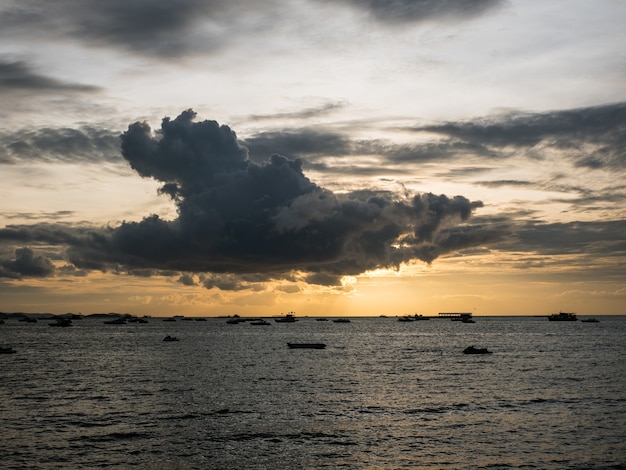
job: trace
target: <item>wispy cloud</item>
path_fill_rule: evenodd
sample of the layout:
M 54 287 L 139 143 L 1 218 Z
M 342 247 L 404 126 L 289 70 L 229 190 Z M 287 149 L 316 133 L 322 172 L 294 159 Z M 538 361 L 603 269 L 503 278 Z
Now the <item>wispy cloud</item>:
M 0 60 L 0 92 L 28 91 L 37 93 L 62 92 L 92 93 L 100 90 L 99 87 L 64 81 L 36 72 L 26 61 L 12 61 Z
M 0 132 L 0 163 L 10 164 L 20 162 L 25 163 L 46 162 L 53 163 L 57 162 L 92 163 L 114 162 L 122 163 L 120 152 L 120 142 L 119 133 L 110 130 L 87 126 L 79 128 L 54 128 L 46 127 L 31 129 L 24 129 L 12 132 Z

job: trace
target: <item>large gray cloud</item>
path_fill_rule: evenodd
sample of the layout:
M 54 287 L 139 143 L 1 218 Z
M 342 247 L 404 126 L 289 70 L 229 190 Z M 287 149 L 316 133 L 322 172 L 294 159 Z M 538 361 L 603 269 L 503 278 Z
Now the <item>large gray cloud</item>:
M 66 226 L 46 225 L 8 227 L 0 231 L 0 238 L 29 243 L 36 241 L 69 245 L 69 260 L 78 267 L 86 269 L 111 269 L 116 266 L 124 266 L 128 269 L 152 269 L 207 273 L 262 274 L 269 279 L 297 270 L 311 273 L 311 281 L 336 284 L 338 277 L 380 267 L 395 267 L 412 260 L 432 261 L 443 254 L 501 236 L 482 227 L 474 228 L 466 223 L 475 209 L 483 204 L 459 196 L 420 194 L 409 197 L 381 191 L 365 191 L 335 194 L 315 184 L 304 175 L 302 161 L 275 154 L 260 163 L 253 161 L 230 128 L 213 121 L 195 122 L 195 113 L 189 109 L 174 119 L 164 118 L 160 128 L 156 133 L 145 123 L 133 123 L 122 136 L 122 155 L 139 174 L 162 182 L 161 192 L 175 200 L 179 217 L 169 222 L 154 215 L 137 222 L 127 222 L 116 228 L 72 230 Z M 465 225 L 463 233 L 452 230 L 460 224 Z
M 175 220 L 164 220 L 154 215 L 116 227 L 76 227 L 60 224 L 41 224 L 6 227 L 0 230 L 1 245 L 36 246 L 40 244 L 69 247 L 65 257 L 79 268 L 144 274 L 171 272 L 199 273 L 198 285 L 228 289 L 248 288 L 257 281 L 280 278 L 291 279 L 294 271 L 305 271 L 307 282 L 337 285 L 340 275 L 357 274 L 377 267 L 394 267 L 411 260 L 430 262 L 445 254 L 479 246 L 545 256 L 576 253 L 591 256 L 623 256 L 623 221 L 556 224 L 541 223 L 531 214 L 511 214 L 488 218 L 472 217 L 473 210 L 482 204 L 464 198 L 430 194 L 411 195 L 369 190 L 334 193 L 308 180 L 304 171 L 308 164 L 296 156 L 324 159 L 325 154 L 348 156 L 357 152 L 380 152 L 391 162 L 411 161 L 411 145 L 400 158 L 400 147 L 387 147 L 378 141 L 353 141 L 339 132 L 316 130 L 264 132 L 240 141 L 231 129 L 214 121 L 196 122 L 195 112 L 187 110 L 174 119 L 165 118 L 156 132 L 146 123 L 133 123 L 121 137 L 123 157 L 141 176 L 161 181 L 161 193 L 174 200 L 179 214 Z M 415 131 L 436 133 L 449 140 L 461 155 L 470 148 L 485 159 L 497 159 L 533 148 L 538 159 L 543 149 L 558 148 L 575 163 L 584 155 L 598 159 L 602 164 L 593 168 L 623 168 L 624 103 L 593 108 L 547 113 L 505 116 L 468 123 L 448 123 L 411 129 Z M 420 149 L 414 161 L 422 161 L 431 148 L 436 158 L 448 158 L 446 141 Z M 19 277 L 18 259 L 5 253 L 1 258 L 5 276 Z M 534 186 L 546 183 L 512 180 L 484 181 L 489 186 L 514 185 Z M 561 190 L 580 194 L 579 200 L 592 201 L 601 196 L 571 185 Z M 617 203 L 623 200 L 623 187 L 616 181 L 611 198 Z M 475 174 L 484 172 L 486 167 L 469 167 L 463 170 Z M 272 154 L 272 147 L 291 156 Z M 181 282 L 194 283 L 194 278 L 187 275 Z M 18 258 L 25 263 L 30 259 L 23 253 Z M 327 165 L 327 172 L 338 171 Z M 58 153 L 67 147 L 59 144 Z

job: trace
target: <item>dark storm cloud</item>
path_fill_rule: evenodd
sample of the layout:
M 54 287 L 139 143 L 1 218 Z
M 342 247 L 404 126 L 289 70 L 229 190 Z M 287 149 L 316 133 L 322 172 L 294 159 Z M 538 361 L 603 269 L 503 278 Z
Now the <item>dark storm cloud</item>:
M 450 19 L 465 20 L 473 18 L 503 4 L 503 0 L 343 0 L 343 2 L 370 12 L 374 17 L 382 21 L 396 23 L 417 22 L 427 20 L 446 20 Z
M 0 60 L 0 92 L 5 91 L 11 92 L 23 90 L 23 91 L 36 92 L 93 92 L 101 90 L 97 87 L 58 80 L 48 76 L 37 73 L 25 62 L 21 61 L 4 61 Z
M 0 261 L 0 277 L 5 277 L 19 279 L 26 277 L 45 277 L 54 274 L 54 265 L 49 259 L 41 255 L 37 255 L 30 248 L 24 247 L 15 250 L 15 259 L 6 260 Z
M 526 156 L 542 159 L 547 150 L 554 149 L 561 151 L 563 156 L 571 160 L 576 166 L 594 169 L 606 168 L 611 169 L 623 169 L 626 165 L 626 103 L 552 112 L 528 114 L 516 114 L 472 122 L 453 122 L 416 128 L 420 132 L 426 131 L 442 135 L 449 139 L 440 145 L 462 145 L 475 146 L 476 155 L 491 158 L 495 156 L 504 158 L 524 152 Z M 481 148 L 489 151 L 481 153 Z
M 311 282 L 337 285 L 339 276 L 382 267 L 396 268 L 402 263 L 418 259 L 431 263 L 437 256 L 489 239 L 492 234 L 468 226 L 463 237 L 450 230 L 468 221 L 474 209 L 483 205 L 460 196 L 450 197 L 428 193 L 411 196 L 372 191 L 335 194 L 316 185 L 304 175 L 301 161 L 274 154 L 260 164 L 248 158 L 248 152 L 231 129 L 214 121 L 195 122 L 195 113 L 189 109 L 175 119 L 163 118 L 160 130 L 154 133 L 146 123 L 133 123 L 122 136 L 122 155 L 140 175 L 162 182 L 161 192 L 176 202 L 179 217 L 171 222 L 154 215 L 137 222 L 127 222 L 114 229 L 81 229 L 80 233 L 63 226 L 45 225 L 8 227 L 0 231 L 0 239 L 47 243 L 64 243 L 70 246 L 66 255 L 76 267 L 83 269 L 109 269 L 122 265 L 127 271 L 156 269 L 203 273 L 247 275 L 259 273 L 269 280 L 296 271 L 309 272 Z M 205 286 L 239 290 L 243 285 L 241 278 L 207 276 L 202 281 Z
M 119 133 L 92 127 L 86 126 L 79 128 L 42 128 L 31 130 L 21 130 L 13 132 L 0 133 L 0 163 L 10 163 L 43 161 L 47 162 L 82 163 L 96 162 L 101 164 L 105 161 L 123 163 L 119 153 L 120 147 Z

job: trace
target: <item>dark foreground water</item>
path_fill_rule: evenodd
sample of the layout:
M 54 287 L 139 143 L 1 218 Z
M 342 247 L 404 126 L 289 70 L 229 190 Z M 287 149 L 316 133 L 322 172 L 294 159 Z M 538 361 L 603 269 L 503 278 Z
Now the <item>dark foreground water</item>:
M 50 328 L 47 320 L 32 324 L 8 320 L 0 327 L 0 345 L 12 345 L 18 353 L 0 356 L 0 467 L 8 469 L 87 468 L 206 469 L 431 468 L 626 469 L 626 317 L 600 317 L 600 323 L 555 323 L 543 318 L 477 318 L 473 325 L 441 319 L 400 324 L 395 318 L 357 318 L 347 325 L 304 318 L 297 323 L 254 326 L 248 323 L 229 325 L 223 320 L 166 322 L 152 318 L 148 324 L 104 325 L 101 318 L 75 321 L 72 328 Z M 321 341 L 329 346 L 323 350 L 289 350 L 286 342 Z M 462 350 L 469 345 L 489 348 L 493 355 L 463 355 Z M 166 333 L 179 337 L 179 342 L 162 342 Z

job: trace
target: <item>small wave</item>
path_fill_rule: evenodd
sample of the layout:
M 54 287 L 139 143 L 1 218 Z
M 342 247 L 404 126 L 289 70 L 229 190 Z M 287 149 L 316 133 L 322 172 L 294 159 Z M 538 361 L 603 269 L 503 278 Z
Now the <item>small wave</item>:
M 83 441 L 95 443 L 98 442 L 109 442 L 129 440 L 143 439 L 149 437 L 149 435 L 145 433 L 130 431 L 132 432 L 115 432 L 107 434 L 99 435 L 84 436 L 80 436 L 73 440 Z
M 430 414 L 428 413 L 440 414 L 445 413 L 451 410 L 451 408 L 446 406 L 447 407 L 429 407 L 416 409 L 412 409 L 404 410 L 404 413 L 407 414 L 413 415 L 414 414 Z

